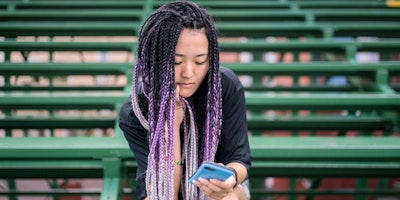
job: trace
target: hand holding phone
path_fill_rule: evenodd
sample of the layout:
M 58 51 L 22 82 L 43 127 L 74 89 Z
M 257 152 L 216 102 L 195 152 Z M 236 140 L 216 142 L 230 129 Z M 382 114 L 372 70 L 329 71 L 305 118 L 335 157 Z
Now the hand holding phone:
M 199 178 L 203 178 L 208 180 L 211 179 L 216 179 L 222 181 L 224 181 L 230 177 L 235 175 L 235 172 L 231 168 L 214 163 L 210 162 L 203 162 L 196 172 L 189 179 L 189 183 L 193 183 L 194 180 L 198 180 Z

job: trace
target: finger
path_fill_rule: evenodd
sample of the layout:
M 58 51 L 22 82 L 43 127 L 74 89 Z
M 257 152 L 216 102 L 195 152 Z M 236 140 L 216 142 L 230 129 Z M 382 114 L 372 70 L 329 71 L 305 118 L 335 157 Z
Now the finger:
M 176 105 L 180 106 L 181 102 L 180 101 L 180 94 L 179 96 L 180 89 L 179 85 L 177 85 L 175 91 L 175 99 Z
M 223 191 L 225 189 L 221 187 L 220 188 L 221 184 L 224 184 L 224 182 L 219 181 L 215 179 L 213 179 L 209 180 L 200 178 L 199 181 L 212 192 L 215 193 L 219 193 Z
M 229 192 L 230 191 L 222 190 L 224 189 L 217 186 L 219 185 L 214 185 L 211 181 L 206 179 L 201 178 L 196 181 L 194 181 L 195 185 L 211 200 L 216 199 L 221 199 L 225 197 Z M 219 181 L 221 184 L 222 182 Z M 219 180 L 215 180 L 217 181 Z
M 222 181 L 215 179 L 211 179 L 210 182 L 215 185 L 216 185 L 220 188 L 224 190 L 229 191 L 233 190 L 233 186 L 235 185 L 235 181 L 236 181 L 234 177 L 235 176 L 230 176 L 229 178 L 224 181 Z
M 193 180 L 194 185 L 195 185 L 204 193 L 208 196 L 213 192 L 204 184 L 199 180 L 195 180 L 194 182 Z

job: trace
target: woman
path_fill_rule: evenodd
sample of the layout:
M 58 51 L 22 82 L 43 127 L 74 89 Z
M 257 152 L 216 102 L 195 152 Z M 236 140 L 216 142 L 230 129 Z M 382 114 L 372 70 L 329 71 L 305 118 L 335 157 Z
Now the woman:
M 133 88 L 131 97 L 126 101 L 120 112 L 120 126 L 138 163 L 136 197 L 140 199 L 244 199 L 249 199 L 247 174 L 251 164 L 251 159 L 248 141 L 245 102 L 243 88 L 235 74 L 226 68 L 219 67 L 219 52 L 216 29 L 211 18 L 206 11 L 193 3 L 185 1 L 169 2 L 160 7 L 147 19 L 142 27 L 139 35 L 136 61 L 133 78 Z M 203 161 L 215 162 L 233 168 L 237 174 L 224 181 L 200 179 L 191 184 L 187 182 Z

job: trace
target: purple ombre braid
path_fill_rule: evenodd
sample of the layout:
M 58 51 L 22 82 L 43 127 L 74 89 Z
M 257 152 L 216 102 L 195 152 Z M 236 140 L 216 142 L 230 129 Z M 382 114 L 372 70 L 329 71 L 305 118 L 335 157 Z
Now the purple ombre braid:
M 214 161 L 220 135 L 222 120 L 222 104 L 221 81 L 219 69 L 219 50 L 216 30 L 212 19 L 204 9 L 199 8 L 196 4 L 185 1 L 177 1 L 163 5 L 144 22 L 139 35 L 136 61 L 133 75 L 132 92 L 132 106 L 135 114 L 144 128 L 148 130 L 149 138 L 149 151 L 146 178 L 147 194 L 150 199 L 173 199 L 174 195 L 173 178 L 174 171 L 173 160 L 174 135 L 175 85 L 175 48 L 181 32 L 184 28 L 191 29 L 204 29 L 209 42 L 208 52 L 209 56 L 209 71 L 199 89 L 189 98 L 181 98 L 181 102 L 185 104 L 186 110 L 183 123 L 183 139 L 182 158 L 185 168 L 181 183 L 181 188 L 184 199 L 205 199 L 204 195 L 194 186 L 187 182 L 189 178 L 203 161 Z M 147 112 L 140 108 L 138 98 L 139 92 L 143 92 L 148 101 L 148 108 Z M 168 133 L 164 130 L 167 125 Z M 149 113 L 145 117 L 143 113 Z

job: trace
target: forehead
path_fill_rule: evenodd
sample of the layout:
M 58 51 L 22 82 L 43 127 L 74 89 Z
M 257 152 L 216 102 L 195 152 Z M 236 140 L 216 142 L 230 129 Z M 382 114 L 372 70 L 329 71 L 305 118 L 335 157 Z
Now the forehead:
M 176 48 L 175 50 L 177 54 L 185 54 L 200 53 L 205 54 L 203 53 L 208 53 L 208 40 L 206 35 L 204 29 L 183 29 L 179 37 Z

